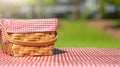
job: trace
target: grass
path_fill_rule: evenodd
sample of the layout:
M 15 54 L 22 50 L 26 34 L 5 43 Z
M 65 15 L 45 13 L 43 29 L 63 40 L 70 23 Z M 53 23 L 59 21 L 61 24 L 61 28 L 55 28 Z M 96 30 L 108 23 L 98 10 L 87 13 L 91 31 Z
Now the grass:
M 93 27 L 91 27 L 87 26 L 87 20 L 79 20 L 63 19 L 59 19 L 59 23 L 60 25 L 58 29 L 58 34 L 59 36 L 57 42 L 56 41 L 55 47 L 90 47 L 105 48 L 120 48 L 120 40 L 112 38 L 112 37 L 106 34 L 103 30 Z
M 84 47 L 89 47 L 104 48 L 120 48 L 120 40 L 112 38 L 112 37 L 107 35 L 103 30 L 93 27 L 91 27 L 87 26 L 87 20 L 80 20 L 82 19 L 77 20 L 67 19 L 59 19 L 59 26 L 57 31 L 58 33 L 58 37 L 59 35 L 57 42 L 55 43 L 55 47 L 79 47 L 77 48 Z

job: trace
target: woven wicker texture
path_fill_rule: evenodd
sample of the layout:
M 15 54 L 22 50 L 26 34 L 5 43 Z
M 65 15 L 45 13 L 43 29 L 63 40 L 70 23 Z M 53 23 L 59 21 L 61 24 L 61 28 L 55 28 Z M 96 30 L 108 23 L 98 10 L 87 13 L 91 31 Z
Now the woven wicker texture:
M 3 46 L 3 50 L 4 52 L 9 54 L 13 56 L 28 56 L 43 55 L 52 55 L 53 53 L 52 49 L 53 51 L 54 42 L 53 44 L 49 44 L 42 46 L 38 47 L 24 46 L 18 44 L 14 44 L 8 41 L 6 42 L 4 42 L 2 46 Z M 55 38 L 56 34 L 55 32 L 46 32 L 44 33 L 27 33 L 21 34 L 23 33 L 19 34 L 9 34 L 9 35 L 13 40 L 22 41 L 28 42 L 32 41 L 33 42 L 37 42 L 48 41 Z
M 48 32 L 44 33 L 29 33 L 25 34 L 27 33 L 23 34 L 22 33 L 18 34 L 20 33 L 13 34 L 9 34 L 12 39 L 15 40 L 22 41 L 29 42 L 33 41 L 31 42 L 37 42 L 48 41 L 55 38 L 55 32 Z

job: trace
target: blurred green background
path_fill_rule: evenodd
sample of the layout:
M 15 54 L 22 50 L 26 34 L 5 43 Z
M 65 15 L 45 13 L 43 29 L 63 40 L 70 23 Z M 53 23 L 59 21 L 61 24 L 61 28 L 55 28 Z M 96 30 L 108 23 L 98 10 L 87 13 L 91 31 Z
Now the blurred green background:
M 9 19 L 7 18 L 18 19 L 34 19 L 53 18 L 58 18 L 59 22 L 58 30 L 57 31 L 59 36 L 57 41 L 55 45 L 55 47 L 88 47 L 107 48 L 120 48 L 120 0 L 10 0 L 12 1 L 6 0 L 0 0 L 0 16 L 1 20 L 3 18 Z

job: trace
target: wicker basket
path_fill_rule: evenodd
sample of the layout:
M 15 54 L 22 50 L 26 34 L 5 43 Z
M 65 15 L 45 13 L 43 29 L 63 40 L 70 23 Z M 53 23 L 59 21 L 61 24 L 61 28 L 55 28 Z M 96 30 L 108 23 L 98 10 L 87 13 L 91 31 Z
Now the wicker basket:
M 6 41 L 2 43 L 2 47 L 3 51 L 4 52 L 10 55 L 15 56 L 34 56 L 47 55 L 51 55 L 53 54 L 54 44 L 57 38 L 57 36 L 56 31 L 51 31 L 47 32 L 49 31 L 41 32 L 33 32 L 29 33 L 31 32 L 27 33 L 11 33 L 7 32 L 7 30 L 6 26 L 4 22 L 2 22 L 2 25 L 3 31 Z

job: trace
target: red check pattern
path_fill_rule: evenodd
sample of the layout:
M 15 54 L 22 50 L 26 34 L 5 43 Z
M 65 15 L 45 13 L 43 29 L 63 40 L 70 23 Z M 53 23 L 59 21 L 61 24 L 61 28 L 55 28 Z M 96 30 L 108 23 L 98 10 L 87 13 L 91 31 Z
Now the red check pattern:
M 54 55 L 50 56 L 46 56 L 34 57 L 13 57 L 3 53 L 1 49 L 0 51 L 0 67 L 120 67 L 120 49 L 116 49 L 108 48 L 110 49 L 102 48 L 57 48 L 55 49 L 54 50 Z
M 31 19 L 27 20 L 21 19 L 4 19 L 7 26 L 7 31 L 10 33 L 22 33 L 35 32 L 41 32 L 52 31 L 56 31 L 58 22 L 57 19 L 53 18 L 54 19 Z

